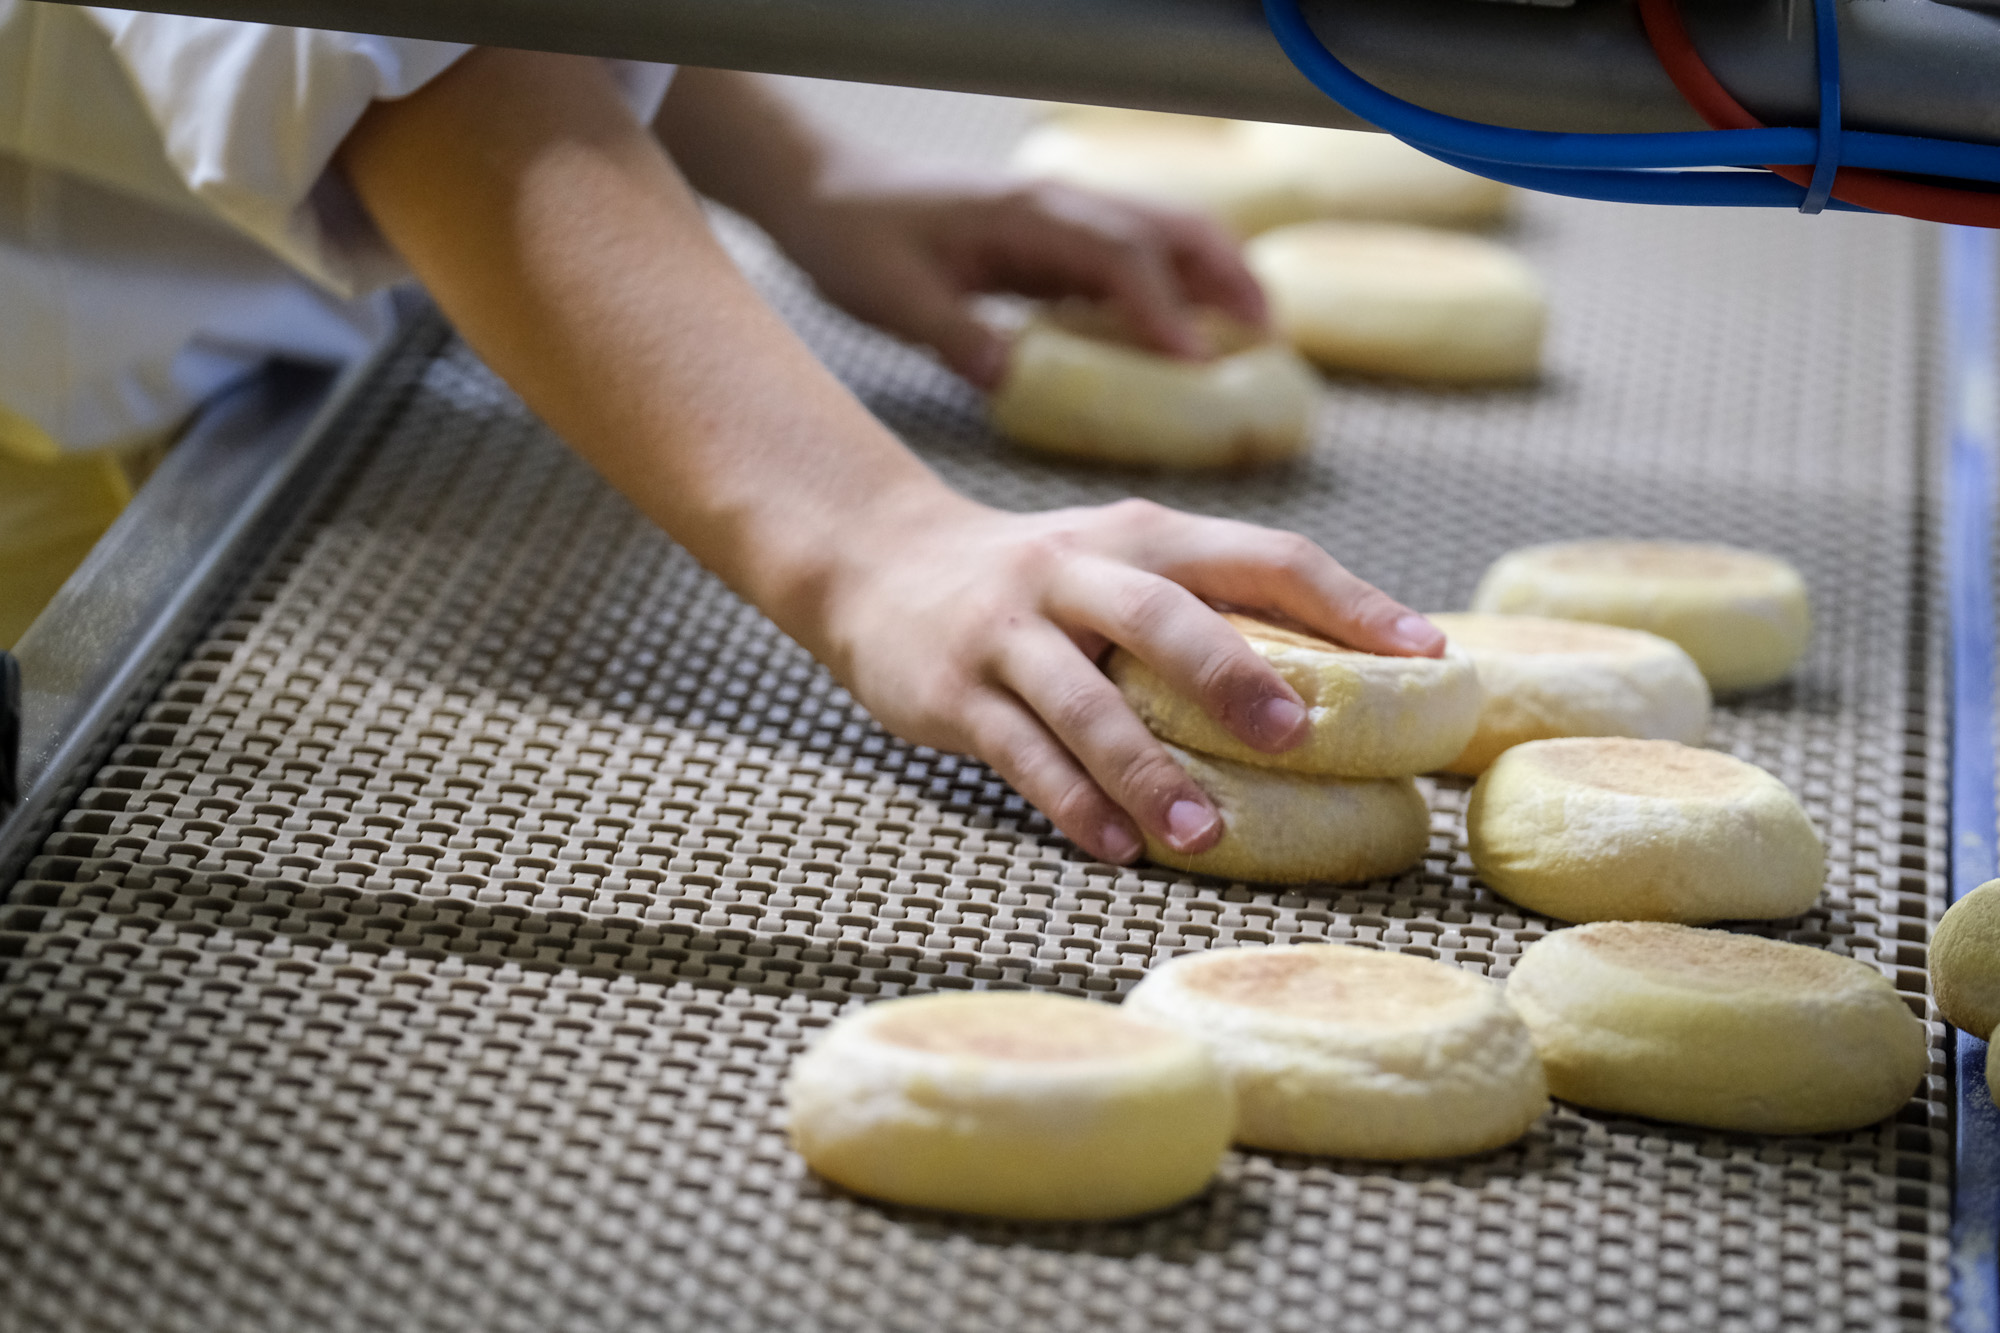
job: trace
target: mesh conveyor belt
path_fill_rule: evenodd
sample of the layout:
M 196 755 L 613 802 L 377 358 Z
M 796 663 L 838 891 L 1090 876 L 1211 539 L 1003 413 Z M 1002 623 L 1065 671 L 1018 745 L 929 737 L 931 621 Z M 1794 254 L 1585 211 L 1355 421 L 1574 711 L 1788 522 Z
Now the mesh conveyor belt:
M 1605 533 L 1724 539 L 1780 551 L 1805 570 L 1820 614 L 1813 652 L 1796 684 L 1720 708 L 1710 743 L 1772 768 L 1800 794 L 1829 843 L 1832 873 L 1818 909 L 1771 932 L 1879 965 L 1933 1024 L 1934 1076 L 1893 1121 L 1857 1134 L 1758 1139 L 1557 1109 L 1518 1147 L 1457 1164 L 1397 1167 L 1237 1152 L 1207 1197 L 1126 1225 L 1027 1227 L 939 1218 L 855 1201 L 810 1178 L 785 1146 L 777 1091 L 789 1058 L 848 1004 L 916 989 L 1013 984 L 1113 997 L 1174 951 L 1240 942 L 1340 939 L 1450 960 L 1495 976 L 1548 928 L 1473 883 L 1462 840 L 1463 783 L 1434 782 L 1431 852 L 1397 882 L 1288 893 L 1086 861 L 978 765 L 889 740 L 812 664 L 573 462 L 459 346 L 418 338 L 384 372 L 375 438 L 330 506 L 276 554 L 137 723 L 7 898 L 0 1014 L 0 1326 L 72 1329 L 1917 1329 L 1942 1325 L 1951 1130 L 1942 1029 L 1924 1004 L 1923 947 L 1944 892 L 1946 751 L 1925 505 L 1929 243 L 1922 229 L 1886 219 L 1651 212 L 1538 200 L 1517 235 L 1554 281 L 1554 374 L 1541 390 L 1437 394 L 1341 383 L 1310 461 L 1259 477 L 1182 479 L 1072 470 L 1007 453 L 985 433 L 971 395 L 925 362 L 823 309 L 752 240 L 732 232 L 749 266 L 826 358 L 954 484 L 1008 507 L 1141 495 L 1303 530 L 1418 606 L 1460 606 L 1491 557 L 1524 541 Z M 986 150 L 1020 114 L 1004 104 L 852 91 L 844 110 L 886 133 L 953 127 Z

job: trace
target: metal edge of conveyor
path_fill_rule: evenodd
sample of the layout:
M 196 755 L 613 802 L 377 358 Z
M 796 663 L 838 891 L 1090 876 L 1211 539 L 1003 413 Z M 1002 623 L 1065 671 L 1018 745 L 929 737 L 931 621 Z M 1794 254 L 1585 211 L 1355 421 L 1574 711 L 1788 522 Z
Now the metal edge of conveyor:
M 366 404 L 360 395 L 381 362 L 413 337 L 443 338 L 442 322 L 416 315 L 379 349 L 338 375 L 326 368 L 274 363 L 203 410 L 141 490 L 22 638 L 14 650 L 21 672 L 19 803 L 0 825 L 0 887 L 13 881 L 60 818 L 63 810 L 191 644 L 258 562 L 314 509 L 317 496 L 338 477 L 348 443 L 363 436 L 346 425 Z
M 1994 717 L 1995 589 L 1993 577 L 1997 460 L 2000 456 L 2000 343 L 2000 293 L 1993 232 L 1970 228 L 1947 228 L 1939 278 L 1945 341 L 1948 400 L 1942 495 L 1943 555 L 1952 652 L 1951 895 L 1953 902 L 1996 875 L 1996 767 Z M 1953 1333 L 1993 1333 L 2000 1325 L 2000 1111 L 1989 1094 L 1985 1074 L 1987 1042 L 1963 1032 L 1953 1034 L 1956 1129 L 1950 1269 Z

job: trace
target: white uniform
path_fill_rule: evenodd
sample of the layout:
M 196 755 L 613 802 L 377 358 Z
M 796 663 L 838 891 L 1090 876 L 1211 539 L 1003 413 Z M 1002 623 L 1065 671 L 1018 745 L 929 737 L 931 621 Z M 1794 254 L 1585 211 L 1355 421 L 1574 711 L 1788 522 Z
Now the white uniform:
M 469 49 L 453 44 L 14 0 L 0 0 L 0 451 L 87 450 L 138 443 L 171 430 L 204 400 L 274 355 L 334 363 L 361 354 L 390 327 L 386 286 L 406 275 L 329 161 L 372 101 L 407 96 Z M 672 67 L 616 62 L 614 67 L 634 112 L 650 121 L 665 93 Z

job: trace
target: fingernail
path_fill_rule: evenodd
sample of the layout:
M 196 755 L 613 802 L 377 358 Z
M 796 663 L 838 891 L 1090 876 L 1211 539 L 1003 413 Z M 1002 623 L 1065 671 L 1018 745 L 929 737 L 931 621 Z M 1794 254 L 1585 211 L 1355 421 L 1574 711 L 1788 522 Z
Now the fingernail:
M 1127 864 L 1137 859 L 1142 850 L 1142 844 L 1123 824 L 1111 823 L 1103 827 L 1100 836 L 1100 844 L 1104 859 L 1113 864 Z
M 1306 721 L 1306 712 L 1300 704 L 1281 696 L 1272 696 L 1259 701 L 1252 709 L 1249 718 L 1251 730 L 1260 743 L 1276 748 L 1291 748 Z
M 1393 626 L 1393 635 L 1407 646 L 1422 653 L 1433 654 L 1443 649 L 1446 635 L 1422 615 L 1412 613 L 1399 618 Z
M 1168 812 L 1166 840 L 1175 851 L 1190 853 L 1219 822 L 1213 811 L 1194 801 L 1183 799 L 1173 803 Z

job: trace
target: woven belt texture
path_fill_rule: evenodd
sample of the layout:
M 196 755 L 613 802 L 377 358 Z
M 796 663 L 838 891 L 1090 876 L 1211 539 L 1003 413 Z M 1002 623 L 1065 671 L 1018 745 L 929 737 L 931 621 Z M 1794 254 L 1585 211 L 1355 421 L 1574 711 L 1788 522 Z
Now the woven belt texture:
M 1037 462 L 994 439 L 971 392 L 920 356 L 831 311 L 740 222 L 719 219 L 735 253 L 814 348 L 954 486 L 1012 509 L 1106 501 L 1129 494 L 1302 531 L 1411 604 L 1455 609 L 1494 556 L 1529 542 L 1597 534 L 1722 540 L 1780 552 L 1804 570 L 1817 604 L 1814 648 L 1794 683 L 1720 706 L 1709 743 L 1774 770 L 1802 798 L 1830 848 L 1827 891 L 1808 916 L 1757 929 L 1879 966 L 1933 1027 L 1934 1075 L 1892 1121 L 1848 1135 L 1752 1138 L 1558 1108 L 1517 1147 L 1462 1162 L 1400 1166 L 1234 1152 L 1208 1195 L 1164 1215 L 1116 1225 L 1024 1226 L 932 1216 L 852 1199 L 810 1177 L 785 1145 L 780 1084 L 790 1058 L 839 1013 L 868 999 L 946 987 L 1022 986 L 1113 999 L 1175 952 L 1242 943 L 1336 940 L 1444 959 L 1495 977 L 1551 926 L 1477 885 L 1463 847 L 1464 782 L 1426 779 L 1434 831 L 1422 866 L 1394 882 L 1283 891 L 1091 862 L 979 765 L 886 736 L 827 675 L 579 465 L 461 345 L 420 328 L 375 379 L 358 460 L 327 505 L 277 548 L 145 711 L 5 898 L 0 983 L 0 1325 L 12 1330 L 565 1329 L 1915 1330 L 1942 1326 L 1951 1143 L 1944 1031 L 1925 1001 L 1924 946 L 1944 893 L 1947 748 L 1929 511 L 1933 246 L 1924 228 L 1888 218 L 1722 214 L 1531 199 L 1511 236 L 1549 276 L 1555 318 L 1548 379 L 1536 388 L 1444 392 L 1335 381 L 1311 458 L 1267 474 L 1175 477 Z M 891 90 L 807 88 L 829 114 L 893 146 L 992 156 L 1025 120 L 1020 104 Z

